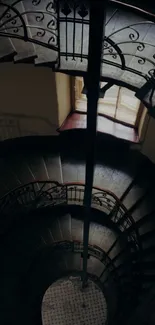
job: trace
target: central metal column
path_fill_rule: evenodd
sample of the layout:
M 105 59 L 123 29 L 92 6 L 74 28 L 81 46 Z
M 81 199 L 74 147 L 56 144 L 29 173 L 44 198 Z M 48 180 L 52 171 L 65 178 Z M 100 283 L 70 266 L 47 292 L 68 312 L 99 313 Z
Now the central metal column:
M 89 41 L 88 65 L 88 69 L 86 78 L 87 94 L 87 119 L 86 142 L 86 173 L 85 182 L 84 205 L 85 209 L 84 222 L 84 226 L 83 243 L 84 247 L 83 254 L 83 266 L 82 283 L 83 289 L 87 283 L 87 269 L 88 247 L 89 231 L 91 208 L 91 202 L 94 170 L 95 156 L 96 131 L 97 125 L 97 107 L 99 95 L 100 70 L 101 60 L 101 54 L 103 47 L 104 32 L 105 18 L 105 0 L 90 0 L 90 18 Z

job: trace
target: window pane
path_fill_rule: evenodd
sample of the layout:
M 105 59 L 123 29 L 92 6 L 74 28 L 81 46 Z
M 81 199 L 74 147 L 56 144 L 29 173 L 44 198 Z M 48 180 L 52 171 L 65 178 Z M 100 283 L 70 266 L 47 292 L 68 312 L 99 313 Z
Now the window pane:
M 116 114 L 116 119 L 117 119 L 124 122 L 129 123 L 129 124 L 134 125 L 136 120 L 137 114 L 137 112 L 128 108 L 124 106 L 125 107 L 121 106 L 123 107 L 118 108 Z
M 116 105 L 118 93 L 119 87 L 115 85 L 114 84 L 111 88 L 106 91 L 104 98 L 100 98 L 99 101 L 101 103 L 111 104 Z M 102 81 L 100 86 L 101 88 L 105 86 L 108 83 L 104 83 Z
M 79 99 L 75 101 L 75 109 L 78 110 L 85 112 L 87 111 L 87 100 L 85 99 Z
M 134 92 L 133 92 L 130 90 L 123 88 L 121 88 L 119 98 L 119 107 L 124 106 L 137 112 L 137 110 L 140 104 L 140 101 L 135 97 Z
M 135 96 L 134 92 L 125 88 L 120 87 L 115 85 L 114 85 L 109 89 L 107 90 L 104 96 L 104 98 L 99 98 L 98 105 L 98 113 L 106 115 L 112 117 L 117 120 L 128 123 L 128 124 L 135 125 L 136 120 L 137 116 L 139 110 L 140 102 Z M 83 112 L 87 112 L 87 98 L 85 94 L 81 94 L 84 86 L 83 79 L 82 77 L 76 77 L 75 80 L 75 109 L 79 110 Z M 107 83 L 105 82 L 101 82 L 100 85 L 101 90 Z
M 114 117 L 115 115 L 115 105 L 100 103 L 100 102 L 99 100 L 98 107 L 98 113 L 107 115 L 111 117 Z
M 104 98 L 100 98 L 98 102 L 98 113 L 107 115 L 111 117 L 113 117 L 115 116 L 115 112 L 117 100 L 118 93 L 119 87 L 114 85 L 109 89 L 106 92 Z M 101 88 L 105 86 L 107 84 L 102 82 L 101 82 L 100 86 Z

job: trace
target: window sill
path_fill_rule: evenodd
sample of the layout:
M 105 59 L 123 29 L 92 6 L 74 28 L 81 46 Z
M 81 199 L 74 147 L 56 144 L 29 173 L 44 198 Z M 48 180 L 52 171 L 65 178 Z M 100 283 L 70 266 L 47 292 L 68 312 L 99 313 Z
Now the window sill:
M 98 116 L 97 121 L 97 130 L 98 132 L 108 134 L 120 139 L 121 139 L 134 143 L 139 143 L 139 138 L 137 132 L 134 128 L 129 127 L 110 120 L 102 116 Z M 58 131 L 60 132 L 73 129 L 86 129 L 86 114 L 80 113 L 71 113 L 66 119 Z

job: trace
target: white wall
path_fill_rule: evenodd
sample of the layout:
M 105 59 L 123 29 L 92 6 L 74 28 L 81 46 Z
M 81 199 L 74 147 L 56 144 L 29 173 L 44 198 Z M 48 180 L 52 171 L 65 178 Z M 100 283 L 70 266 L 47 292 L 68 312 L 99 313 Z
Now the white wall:
M 50 135 L 57 134 L 56 130 L 59 125 L 58 108 L 55 73 L 54 74 L 50 68 L 35 67 L 29 64 L 22 64 L 4 63 L 0 65 L 0 140 L 13 137 L 32 135 Z

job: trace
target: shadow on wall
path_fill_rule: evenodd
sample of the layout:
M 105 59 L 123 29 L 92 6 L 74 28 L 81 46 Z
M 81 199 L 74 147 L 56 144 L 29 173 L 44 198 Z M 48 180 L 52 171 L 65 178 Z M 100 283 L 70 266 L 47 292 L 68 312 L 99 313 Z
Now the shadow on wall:
M 58 125 L 51 123 L 49 119 L 41 116 L 19 114 L 15 114 L 3 113 L 1 114 L 0 115 L 0 141 L 21 137 L 27 136 L 46 135 L 56 135 L 58 134 L 56 130 Z

